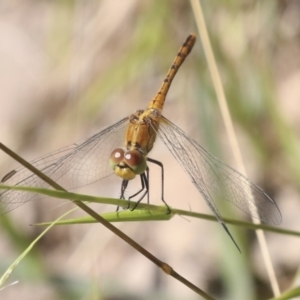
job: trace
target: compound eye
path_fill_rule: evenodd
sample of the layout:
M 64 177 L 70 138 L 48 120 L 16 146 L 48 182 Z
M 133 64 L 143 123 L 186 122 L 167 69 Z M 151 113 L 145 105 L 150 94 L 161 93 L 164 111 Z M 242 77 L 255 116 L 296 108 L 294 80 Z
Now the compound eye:
M 130 150 L 132 151 L 127 151 L 124 156 L 124 159 L 127 165 L 137 174 L 141 174 L 145 171 L 147 166 L 146 164 L 146 160 L 144 156 L 140 151 L 136 150 Z
M 114 168 L 121 163 L 124 159 L 124 153 L 125 153 L 124 149 L 120 148 L 118 148 L 114 150 L 113 151 L 110 156 L 110 166 L 111 164 L 112 168 Z

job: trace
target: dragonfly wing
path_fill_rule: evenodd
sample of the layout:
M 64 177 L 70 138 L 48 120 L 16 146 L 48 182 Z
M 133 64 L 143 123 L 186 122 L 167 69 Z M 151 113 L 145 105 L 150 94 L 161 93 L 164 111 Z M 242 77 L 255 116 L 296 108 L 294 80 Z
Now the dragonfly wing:
M 128 116 L 113 125 L 103 129 L 89 138 L 39 158 L 31 162 L 31 164 L 55 181 L 68 190 L 89 184 L 108 176 L 114 172 L 109 164 L 109 159 L 111 152 L 117 147 L 124 145 L 124 133 L 128 120 Z M 50 186 L 26 168 L 22 167 L 5 175 L 1 182 L 6 185 L 14 185 L 36 187 L 42 187 L 46 188 Z M 33 199 L 39 197 L 36 194 L 12 190 L 8 190 L 0 193 L 0 214 L 8 212 Z
M 267 223 L 274 224 L 279 224 L 281 221 L 281 214 L 278 207 L 273 199 L 268 196 L 262 189 L 253 183 L 243 175 L 237 171 L 209 153 L 194 140 L 189 137 L 177 126 L 162 116 L 158 134 L 175 158 L 187 173 L 191 180 L 219 220 L 222 220 L 219 213 L 214 199 L 223 199 L 232 203 L 237 207 L 255 218 Z

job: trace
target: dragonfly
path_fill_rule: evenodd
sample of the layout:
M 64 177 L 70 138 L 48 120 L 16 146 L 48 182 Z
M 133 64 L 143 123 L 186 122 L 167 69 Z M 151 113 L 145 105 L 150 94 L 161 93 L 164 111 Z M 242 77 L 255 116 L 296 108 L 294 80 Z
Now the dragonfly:
M 196 34 L 190 34 L 178 52 L 158 92 L 150 102 L 146 109 L 138 110 L 134 113 L 103 129 L 86 139 L 34 160 L 30 163 L 66 189 L 71 189 L 90 184 L 113 174 L 122 178 L 120 198 L 125 198 L 125 194 L 129 181 L 140 175 L 141 189 L 129 198 L 139 196 L 137 203 L 149 194 L 149 170 L 148 163 L 155 163 L 161 167 L 162 181 L 162 191 L 161 198 L 167 207 L 168 212 L 172 211 L 164 199 L 164 170 L 161 162 L 148 157 L 154 145 L 157 138 L 161 139 L 171 153 L 187 174 L 193 184 L 198 190 L 219 222 L 234 241 L 222 218 L 217 206 L 217 199 L 224 199 L 251 216 L 269 224 L 279 224 L 281 220 L 281 213 L 275 201 L 262 189 L 236 170 L 212 155 L 176 125 L 162 115 L 162 112 L 167 94 L 173 80 L 178 70 L 191 51 L 196 41 Z M 44 181 L 24 167 L 6 173 L 1 182 L 10 185 L 38 187 L 50 187 Z M 38 195 L 14 190 L 6 190 L 0 194 L 0 214 L 6 213 L 38 197 Z

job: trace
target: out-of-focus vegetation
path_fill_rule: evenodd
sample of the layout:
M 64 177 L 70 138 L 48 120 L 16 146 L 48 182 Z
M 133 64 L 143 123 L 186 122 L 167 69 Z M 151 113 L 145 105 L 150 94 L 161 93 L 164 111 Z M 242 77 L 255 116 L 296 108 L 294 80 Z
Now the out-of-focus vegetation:
M 0 4 L 0 131 L 1 141 L 29 160 L 71 143 L 146 106 L 157 91 L 178 49 L 190 32 L 197 32 L 189 1 L 116 1 L 55 1 L 3 0 Z M 283 216 L 282 226 L 296 230 L 299 226 L 299 192 L 300 68 L 300 2 L 296 0 L 202 1 L 206 21 L 249 177 L 277 201 Z M 54 228 L 18 267 L 11 280 L 19 280 L 17 284 L 0 291 L 1 299 L 169 299 L 197 299 L 194 293 L 162 273 L 100 225 Z M 267 299 L 272 296 L 261 256 L 252 232 L 240 229 L 232 232 L 243 251 L 241 256 L 220 227 L 209 223 L 174 218 L 171 222 L 142 224 L 137 223 L 120 225 L 124 231 L 195 284 L 219 299 Z M 197 44 L 179 72 L 168 95 L 164 115 L 186 131 L 212 153 L 234 166 L 234 163 L 199 37 Z M 58 202 L 41 200 L 31 203 L 1 217 L 0 271 L 5 269 L 34 238 L 40 230 L 28 224 L 47 221 L 65 210 L 65 205 L 55 209 Z M 152 157 L 163 161 L 166 171 L 166 200 L 172 206 L 195 210 L 206 210 L 204 202 L 166 150 L 162 146 Z M 267 239 L 277 278 L 283 291 L 298 281 L 299 251 L 300 242 L 295 238 L 268 234 Z M 110 196 L 118 196 L 121 182 L 117 179 L 108 187 L 98 185 L 91 191 L 95 194 L 105 192 Z M 8 157 L 0 152 L 1 176 L 17 166 Z M 159 173 L 154 172 L 151 190 L 160 190 Z

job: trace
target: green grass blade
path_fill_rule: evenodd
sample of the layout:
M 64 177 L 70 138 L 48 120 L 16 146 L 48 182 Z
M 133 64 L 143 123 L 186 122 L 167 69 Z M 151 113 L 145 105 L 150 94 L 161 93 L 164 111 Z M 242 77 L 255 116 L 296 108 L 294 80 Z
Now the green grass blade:
M 64 214 L 56 220 L 49 224 L 49 226 L 32 242 L 25 250 L 9 267 L 0 278 L 0 288 L 5 288 L 3 286 L 9 277 L 17 266 L 22 260 L 22 259 L 26 257 L 26 256 L 33 248 L 42 237 L 54 226 L 56 222 L 57 222 L 78 208 L 75 208 L 71 210 Z
M 145 210 L 135 209 L 134 211 L 128 210 L 117 212 L 112 212 L 101 214 L 103 218 L 110 222 L 119 222 L 140 221 L 164 221 L 169 220 L 175 215 L 172 213 L 167 214 L 164 212 L 149 210 Z M 94 218 L 88 216 L 86 217 L 69 219 L 60 221 L 54 225 L 64 225 L 83 224 L 98 223 Z M 45 222 L 41 223 L 34 224 L 32 225 L 45 226 L 51 224 L 51 222 Z
M 81 194 L 67 192 L 67 191 L 56 190 L 52 190 L 43 188 L 31 187 L 16 186 L 0 185 L 0 190 L 2 189 L 6 190 L 10 189 L 14 190 L 18 190 L 26 192 L 38 193 L 39 194 L 51 197 L 73 201 L 78 201 L 78 200 L 86 202 L 107 204 L 124 207 L 129 208 L 134 208 L 137 203 L 133 201 L 128 202 L 128 200 L 116 199 L 118 198 L 99 197 Z M 167 208 L 164 206 L 159 206 L 141 203 L 139 203 L 139 209 L 146 209 L 159 211 L 163 212 L 167 212 Z
M 52 190 L 40 188 L 25 187 L 17 186 L 12 186 L 0 185 L 0 189 L 8 189 L 19 190 L 29 192 L 33 192 L 44 195 L 57 198 L 77 201 L 79 199 L 86 202 L 95 203 L 109 204 L 123 207 L 127 208 L 129 203 L 129 208 L 136 208 L 136 202 L 112 198 L 99 197 L 56 190 Z M 269 225 L 263 224 L 256 224 L 249 222 L 235 220 L 228 218 L 222 218 L 228 224 L 229 224 L 255 230 L 260 229 L 281 234 L 297 236 L 300 236 L 300 232 L 281 228 Z M 168 220 L 167 208 L 164 206 L 160 206 L 142 203 L 138 203 L 138 210 L 150 210 L 154 217 L 153 220 L 148 212 L 148 221 L 151 220 L 156 221 L 155 217 L 159 217 L 159 213 L 167 215 L 165 217 Z M 204 219 L 212 221 L 217 222 L 216 218 L 212 215 L 208 215 L 195 212 L 182 210 L 171 208 L 172 212 L 171 215 L 178 215 L 196 218 L 200 219 Z M 142 221 L 138 220 L 138 216 L 137 215 L 135 221 Z M 115 220 L 110 222 L 118 222 L 116 217 Z M 129 219 L 126 221 L 134 221 Z M 145 213 L 145 219 L 147 214 Z M 125 218 L 121 221 L 125 221 Z M 88 222 L 92 224 L 92 221 Z M 153 212 L 157 212 L 157 214 Z M 160 218 L 164 218 L 163 216 Z
M 270 299 L 271 300 L 282 300 L 295 299 L 295 298 L 300 296 L 300 287 L 296 287 L 296 288 L 289 290 L 283 293 L 278 297 Z

